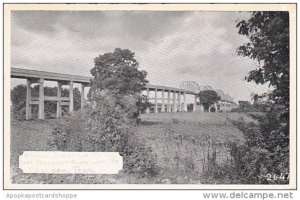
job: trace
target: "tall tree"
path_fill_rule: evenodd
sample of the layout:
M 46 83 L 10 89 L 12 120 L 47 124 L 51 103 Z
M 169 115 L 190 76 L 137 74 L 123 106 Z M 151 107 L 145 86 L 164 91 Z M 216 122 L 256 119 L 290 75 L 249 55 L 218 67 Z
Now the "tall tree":
M 136 116 L 139 111 L 139 107 L 142 107 L 143 98 L 140 94 L 145 87 L 148 82 L 146 78 L 147 72 L 143 70 L 139 70 L 139 64 L 134 57 L 134 53 L 127 49 L 116 48 L 113 53 L 107 53 L 100 55 L 94 59 L 95 66 L 91 69 L 91 73 L 93 76 L 91 83 L 91 88 L 89 94 L 89 96 L 93 102 L 93 97 L 97 96 L 100 91 L 106 90 L 116 98 L 116 104 L 120 106 L 125 109 L 129 109 L 127 104 L 132 104 L 131 101 L 135 101 L 135 106 L 137 106 L 134 116 Z
M 260 127 L 259 142 L 254 142 L 256 147 L 268 150 L 269 159 L 264 166 L 271 172 L 278 173 L 283 173 L 284 171 L 288 171 L 289 157 L 289 63 L 289 12 L 271 12 L 253 12 L 251 18 L 248 20 L 242 20 L 236 25 L 239 29 L 238 33 L 247 36 L 251 40 L 238 48 L 238 54 L 258 61 L 257 69 L 250 71 L 246 79 L 248 82 L 253 81 L 258 84 L 268 84 L 274 88 L 269 97 L 273 103 L 272 108 L 264 120 L 261 120 Z M 252 138 L 255 140 L 259 138 Z
M 289 12 L 253 12 L 252 16 L 248 21 L 242 20 L 236 25 L 239 29 L 239 34 L 247 36 L 251 41 L 243 45 L 238 48 L 238 54 L 245 57 L 250 57 L 250 58 L 258 61 L 258 65 L 257 69 L 250 71 L 246 79 L 248 82 L 253 81 L 258 84 L 263 84 L 267 83 L 275 88 L 270 96 L 270 97 L 275 103 L 275 105 L 282 105 L 279 107 L 275 107 L 276 111 L 280 113 L 280 119 L 288 123 L 289 105 L 289 28 Z
M 145 87 L 148 82 L 146 79 L 147 72 L 139 69 L 139 64 L 134 57 L 134 53 L 127 49 L 122 50 L 121 48 L 116 48 L 113 53 L 107 53 L 100 55 L 94 59 L 95 67 L 91 69 L 91 73 L 94 77 L 92 80 L 92 86 L 91 90 L 101 90 L 105 89 L 108 90 L 116 95 L 132 95 L 141 92 Z

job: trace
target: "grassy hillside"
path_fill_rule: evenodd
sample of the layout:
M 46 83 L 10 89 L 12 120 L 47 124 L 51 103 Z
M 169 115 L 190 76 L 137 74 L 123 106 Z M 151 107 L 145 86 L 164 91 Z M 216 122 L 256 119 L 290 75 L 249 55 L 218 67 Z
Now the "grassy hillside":
M 212 170 L 216 170 L 223 166 L 230 165 L 232 161 L 229 148 L 232 143 L 239 144 L 243 144 L 244 140 L 243 135 L 230 121 L 252 121 L 254 120 L 245 114 L 233 113 L 160 113 L 158 114 L 145 114 L 141 115 L 141 121 L 140 125 L 133 127 L 135 136 L 146 146 L 150 146 L 156 154 L 157 162 L 161 170 L 160 175 L 152 180 L 144 179 L 137 179 L 121 172 L 117 175 L 53 175 L 31 174 L 23 174 L 18 168 L 18 157 L 24 151 L 32 150 L 41 151 L 57 150 L 52 141 L 51 133 L 56 120 L 34 121 L 17 121 L 13 120 L 11 124 L 11 161 L 13 172 L 13 181 L 19 183 L 199 183 L 218 183 L 218 178 L 210 179 L 209 175 Z M 224 177 L 220 174 L 220 183 L 224 182 Z
M 158 165 L 162 168 L 162 176 L 166 182 L 173 183 L 211 183 L 204 175 L 209 173 L 219 167 L 226 165 L 230 165 L 232 161 L 230 154 L 230 145 L 235 144 L 243 145 L 244 139 L 243 134 L 229 121 L 237 121 L 241 120 L 248 121 L 254 121 L 250 117 L 244 114 L 232 113 L 162 113 L 158 114 L 146 114 L 141 116 L 142 120 L 142 125 L 137 128 L 136 137 L 147 145 L 151 146 L 157 156 Z M 214 177 L 215 182 L 218 177 Z

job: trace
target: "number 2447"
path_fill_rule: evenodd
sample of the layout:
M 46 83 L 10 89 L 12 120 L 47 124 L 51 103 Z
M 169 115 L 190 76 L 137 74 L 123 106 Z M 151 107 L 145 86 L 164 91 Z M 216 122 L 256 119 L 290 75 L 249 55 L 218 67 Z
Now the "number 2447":
M 284 180 L 289 180 L 289 173 L 283 174 L 282 172 L 280 175 L 274 174 L 266 174 L 266 177 L 268 181 L 273 181 L 271 180 L 275 181 L 279 179 Z

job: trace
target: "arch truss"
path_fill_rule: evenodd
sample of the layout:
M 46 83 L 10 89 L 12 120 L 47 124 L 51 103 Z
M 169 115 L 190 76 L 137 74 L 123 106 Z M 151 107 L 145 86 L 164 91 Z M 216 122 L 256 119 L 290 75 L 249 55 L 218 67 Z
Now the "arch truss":
M 180 88 L 185 91 L 188 92 L 195 93 L 199 93 L 200 91 L 207 90 L 213 90 L 211 86 L 199 86 L 199 84 L 197 82 L 193 81 L 184 81 L 180 83 Z

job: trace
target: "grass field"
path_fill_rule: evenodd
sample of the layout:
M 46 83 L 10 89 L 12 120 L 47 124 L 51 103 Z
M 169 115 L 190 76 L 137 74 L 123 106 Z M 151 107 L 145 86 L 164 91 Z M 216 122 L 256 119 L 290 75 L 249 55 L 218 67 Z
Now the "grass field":
M 37 120 L 29 121 L 20 121 L 12 120 L 11 125 L 11 151 L 12 181 L 15 183 L 192 183 L 196 184 L 207 183 L 219 183 L 216 179 L 211 180 L 204 174 L 223 165 L 228 165 L 232 162 L 228 145 L 233 143 L 238 144 L 243 144 L 244 140 L 243 135 L 230 121 L 244 121 L 249 122 L 254 120 L 249 115 L 238 113 L 160 113 L 158 114 L 145 114 L 141 115 L 141 121 L 140 125 L 133 127 L 134 136 L 146 146 L 150 146 L 156 155 L 157 163 L 161 170 L 158 178 L 148 179 L 137 179 L 121 172 L 117 175 L 78 175 L 32 174 L 23 174 L 18 167 L 18 157 L 25 151 L 53 151 L 57 150 L 52 141 L 52 133 L 56 120 L 49 120 L 41 121 Z

